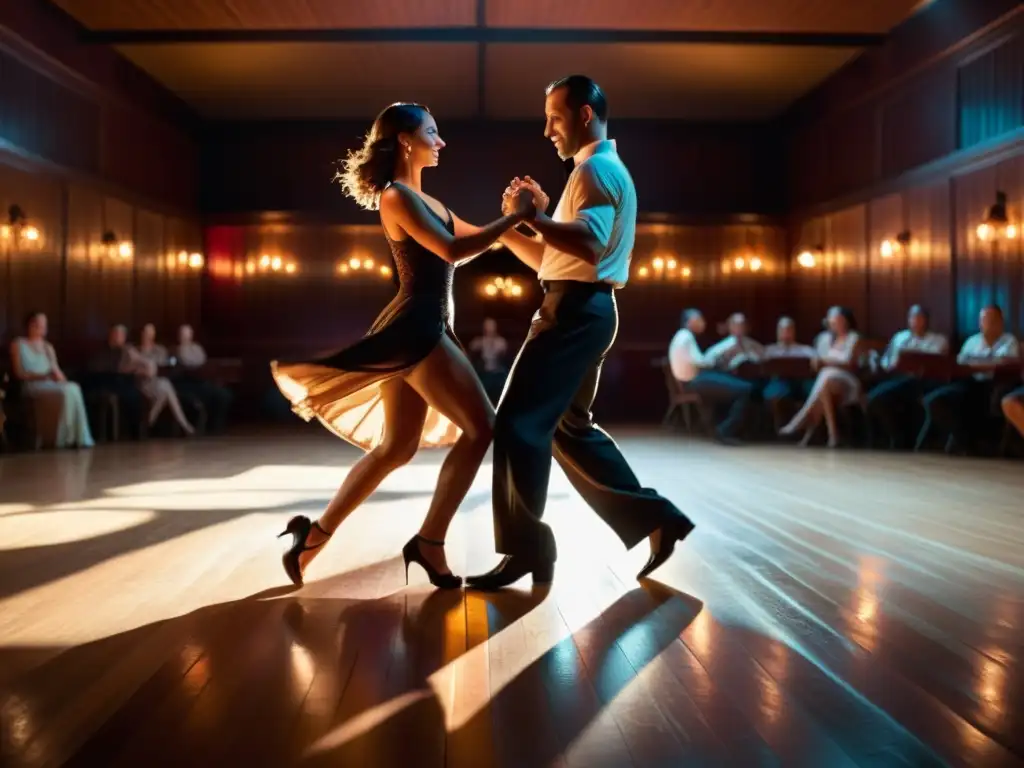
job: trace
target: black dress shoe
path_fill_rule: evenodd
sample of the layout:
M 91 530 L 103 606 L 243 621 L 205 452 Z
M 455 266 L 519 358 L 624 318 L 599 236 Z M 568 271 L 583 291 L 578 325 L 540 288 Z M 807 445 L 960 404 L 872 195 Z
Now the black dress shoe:
M 676 543 L 684 539 L 694 530 L 695 525 L 687 519 L 670 528 L 663 529 L 661 542 L 657 551 L 652 553 L 647 562 L 637 575 L 637 579 L 643 579 L 666 562 L 672 556 Z
M 496 590 L 509 586 L 517 581 L 528 573 L 532 575 L 533 584 L 538 585 L 550 584 L 553 578 L 554 564 L 554 559 L 528 558 L 522 555 L 506 555 L 496 567 L 485 574 L 466 577 L 465 583 L 468 588 L 486 591 Z

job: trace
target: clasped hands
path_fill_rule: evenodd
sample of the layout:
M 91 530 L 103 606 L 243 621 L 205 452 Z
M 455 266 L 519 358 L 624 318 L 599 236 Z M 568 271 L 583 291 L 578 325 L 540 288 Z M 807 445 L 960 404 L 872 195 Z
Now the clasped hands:
M 529 176 L 525 176 L 521 180 L 518 176 L 511 181 L 502 196 L 502 214 L 509 215 L 527 213 L 526 219 L 534 219 L 538 214 L 546 212 L 551 200 L 536 181 Z M 529 211 L 525 210 L 524 206 L 529 206 Z

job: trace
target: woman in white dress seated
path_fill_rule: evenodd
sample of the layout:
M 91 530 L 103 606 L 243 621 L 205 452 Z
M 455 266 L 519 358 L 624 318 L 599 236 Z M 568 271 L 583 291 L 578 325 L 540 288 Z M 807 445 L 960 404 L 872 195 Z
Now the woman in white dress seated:
M 790 436 L 802 429 L 806 429 L 801 445 L 808 445 L 823 418 L 828 429 L 828 447 L 835 448 L 839 442 L 836 415 L 838 407 L 854 404 L 862 400 L 864 394 L 861 382 L 854 372 L 854 368 L 860 356 L 861 339 L 856 330 L 856 322 L 852 311 L 844 307 L 835 306 L 830 309 L 826 318 L 828 329 L 819 335 L 815 342 L 816 364 L 820 369 L 808 398 L 800 410 L 787 425 L 780 430 L 781 435 Z
M 77 383 L 69 381 L 59 366 L 53 346 L 47 342 L 47 316 L 41 312 L 31 312 L 25 320 L 26 335 L 12 341 L 10 350 L 13 372 L 20 383 L 22 396 L 30 403 L 34 435 L 44 447 L 67 448 L 71 447 L 86 448 L 94 446 L 82 391 Z

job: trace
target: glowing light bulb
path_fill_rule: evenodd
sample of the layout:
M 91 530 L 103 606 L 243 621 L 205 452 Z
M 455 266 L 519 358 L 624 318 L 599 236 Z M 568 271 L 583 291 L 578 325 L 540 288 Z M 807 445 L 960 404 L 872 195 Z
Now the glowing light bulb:
M 285 272 L 288 274 L 295 274 L 297 270 L 297 265 L 294 263 L 288 263 L 285 267 Z
M 195 252 L 190 255 L 188 264 L 190 268 L 195 269 L 199 269 L 203 267 L 204 263 L 204 258 L 202 254 Z
M 813 254 L 809 251 L 804 251 L 799 254 L 797 258 L 797 263 L 804 268 L 813 268 L 816 264 L 816 260 Z
M 498 287 L 492 283 L 488 283 L 484 288 L 486 295 L 491 296 L 496 296 L 498 292 Z
M 25 239 L 29 241 L 37 241 L 40 236 L 39 230 L 33 226 L 29 226 L 24 228 L 22 234 Z
M 751 271 L 758 271 L 762 268 L 763 264 L 762 260 L 758 257 L 754 257 L 750 260 L 749 264 Z

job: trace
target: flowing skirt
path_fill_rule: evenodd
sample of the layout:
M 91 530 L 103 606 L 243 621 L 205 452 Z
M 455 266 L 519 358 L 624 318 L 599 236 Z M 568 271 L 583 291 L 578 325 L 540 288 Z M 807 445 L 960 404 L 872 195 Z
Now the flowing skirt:
M 381 313 L 363 338 L 354 344 L 326 357 L 308 361 L 272 361 L 271 370 L 276 385 L 290 403 L 294 412 L 307 421 L 314 418 L 335 435 L 367 451 L 379 445 L 384 438 L 385 416 L 381 393 L 381 386 L 394 378 L 404 376 L 429 355 L 445 334 L 461 347 L 451 327 L 445 301 L 441 297 L 412 295 L 400 293 Z M 455 443 L 462 431 L 435 409 L 429 407 L 419 443 L 420 447 L 445 447 Z
M 86 408 L 81 388 L 74 382 L 36 381 L 24 384 L 23 394 L 30 399 L 35 428 L 43 446 L 48 448 L 91 447 L 95 444 L 89 426 Z

